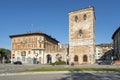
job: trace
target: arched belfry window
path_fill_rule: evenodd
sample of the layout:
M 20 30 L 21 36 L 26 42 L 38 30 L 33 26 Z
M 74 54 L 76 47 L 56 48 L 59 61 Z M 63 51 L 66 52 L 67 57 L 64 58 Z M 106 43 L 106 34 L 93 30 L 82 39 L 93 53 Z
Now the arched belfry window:
M 74 57 L 74 61 L 78 62 L 78 56 L 76 54 Z
M 84 14 L 83 19 L 86 20 L 87 16 L 88 15 Z
M 88 59 L 87 55 L 84 55 L 83 58 L 83 62 L 87 62 L 88 60 Z
M 78 16 L 75 16 L 75 22 L 78 22 Z

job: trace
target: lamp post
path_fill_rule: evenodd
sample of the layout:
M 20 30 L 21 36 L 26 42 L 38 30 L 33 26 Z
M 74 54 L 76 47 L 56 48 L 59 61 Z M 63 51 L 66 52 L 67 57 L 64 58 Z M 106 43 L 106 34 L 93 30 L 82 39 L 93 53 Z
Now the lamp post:
M 2 62 L 4 65 L 5 61 L 5 57 L 3 56 Z
M 90 59 L 90 63 L 91 65 L 91 60 L 92 56 L 91 54 L 89 55 Z

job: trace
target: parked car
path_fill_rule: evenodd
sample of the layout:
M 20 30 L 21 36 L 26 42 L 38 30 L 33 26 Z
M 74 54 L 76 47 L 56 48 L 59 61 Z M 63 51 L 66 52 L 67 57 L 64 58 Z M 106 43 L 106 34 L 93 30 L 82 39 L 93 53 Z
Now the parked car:
M 105 60 L 101 59 L 97 59 L 99 60 L 96 60 L 96 63 L 100 65 L 101 64 L 105 64 Z
M 16 61 L 12 64 L 16 64 L 17 66 L 17 64 L 22 65 L 22 62 L 20 61 Z
M 96 63 L 100 65 L 110 65 L 111 64 L 111 60 L 107 60 L 100 59 L 96 60 Z

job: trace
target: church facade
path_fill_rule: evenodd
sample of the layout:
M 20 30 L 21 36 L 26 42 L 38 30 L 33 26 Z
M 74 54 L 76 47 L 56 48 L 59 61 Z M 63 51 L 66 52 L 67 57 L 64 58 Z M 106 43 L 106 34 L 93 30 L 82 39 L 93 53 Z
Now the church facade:
M 94 28 L 95 20 L 94 7 L 90 6 L 92 7 L 90 7 L 83 9 L 70 12 L 69 13 L 69 58 L 70 62 L 69 60 L 70 63 L 79 64 L 93 64 L 95 61 L 94 57 L 95 53 L 95 33 Z

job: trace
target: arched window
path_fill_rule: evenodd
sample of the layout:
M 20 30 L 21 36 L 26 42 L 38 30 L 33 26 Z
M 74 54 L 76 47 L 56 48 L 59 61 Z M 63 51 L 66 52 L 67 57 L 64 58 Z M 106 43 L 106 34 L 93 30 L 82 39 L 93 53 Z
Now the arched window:
M 87 62 L 88 59 L 86 54 L 85 56 L 84 54 L 83 58 L 83 62 Z
M 83 19 L 86 20 L 87 16 L 88 15 L 84 14 Z
M 76 54 L 74 57 L 74 61 L 78 62 L 76 61 L 78 61 L 78 56 Z

